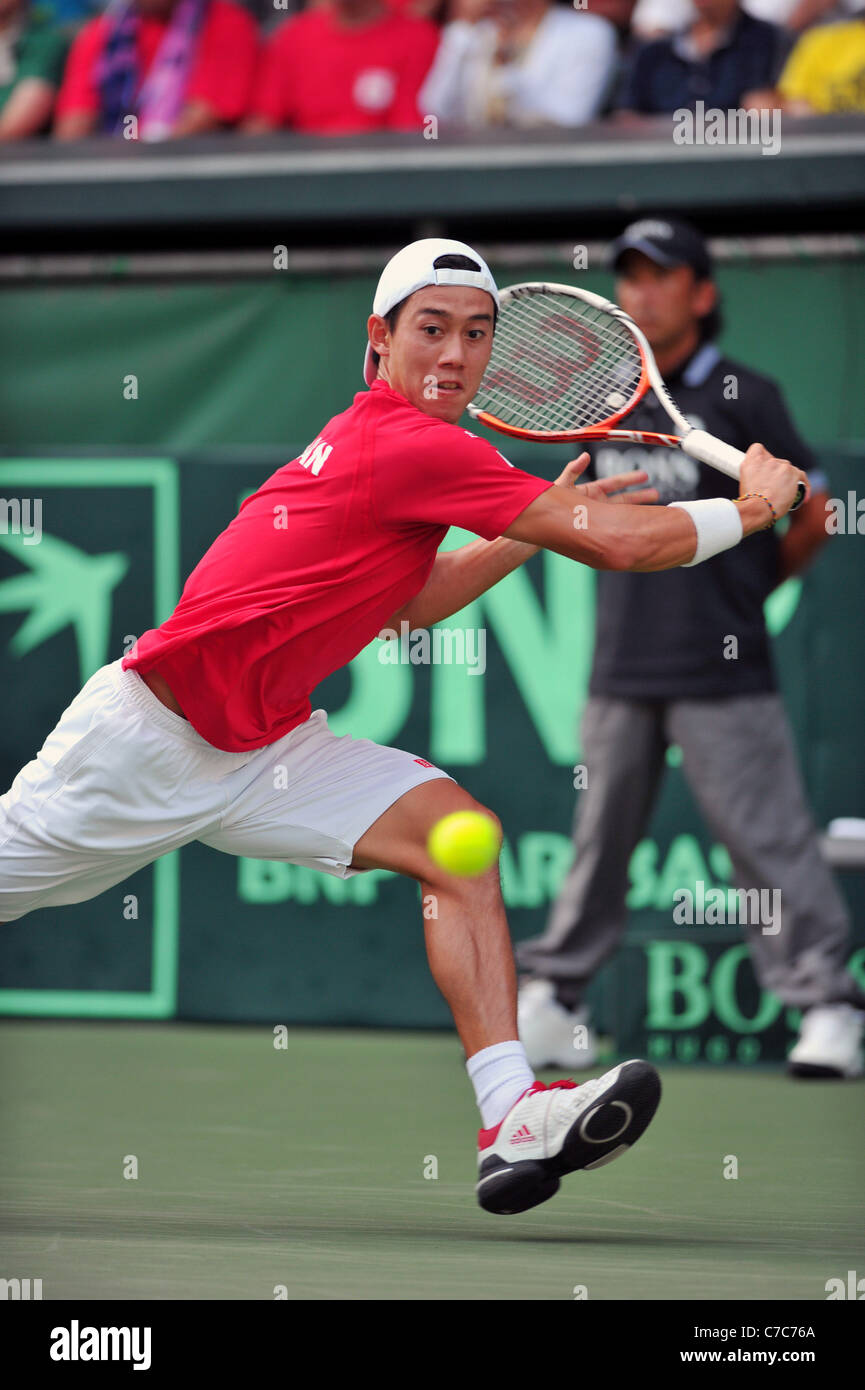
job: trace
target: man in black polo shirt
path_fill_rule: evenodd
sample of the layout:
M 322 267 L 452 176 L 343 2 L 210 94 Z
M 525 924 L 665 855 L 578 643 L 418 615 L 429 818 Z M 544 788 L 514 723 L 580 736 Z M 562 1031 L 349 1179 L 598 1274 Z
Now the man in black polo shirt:
M 788 1060 L 792 1073 L 805 1076 L 860 1075 L 865 996 L 847 970 L 849 922 L 845 906 L 819 852 L 816 832 L 802 789 L 792 738 L 777 688 L 763 612 L 764 599 L 786 578 L 802 569 L 825 540 L 825 482 L 791 421 L 776 384 L 721 354 L 714 341 L 721 323 L 708 248 L 691 225 L 666 218 L 632 224 L 612 246 L 617 300 L 646 333 L 671 394 L 691 423 L 743 450 L 755 439 L 808 473 L 813 492 L 781 538 L 770 528 L 700 566 L 658 573 L 599 573 L 596 650 L 581 735 L 587 776 L 574 827 L 576 857 L 543 935 L 516 948 L 518 965 L 532 976 L 520 989 L 520 1035 L 533 1066 L 574 1064 L 574 1027 L 588 1021 L 581 1002 L 587 984 L 616 947 L 625 928 L 629 859 L 648 822 L 661 780 L 668 745 L 681 747 L 685 774 L 710 829 L 730 852 L 736 888 L 781 890 L 781 929 L 767 932 L 754 922 L 744 924 L 758 981 L 789 1005 L 804 1010 L 801 1035 Z M 721 495 L 737 496 L 737 485 L 679 450 L 609 443 L 597 446 L 592 462 L 597 476 L 644 468 L 662 503 Z M 668 418 L 652 392 L 624 423 L 629 428 L 667 433 Z
M 708 108 L 726 110 L 746 105 L 749 92 L 774 86 L 790 44 L 789 37 L 778 27 L 744 13 L 737 0 L 696 0 L 696 17 L 682 32 L 644 44 L 634 55 L 617 104 L 623 112 L 651 115 L 694 109 L 699 100 Z

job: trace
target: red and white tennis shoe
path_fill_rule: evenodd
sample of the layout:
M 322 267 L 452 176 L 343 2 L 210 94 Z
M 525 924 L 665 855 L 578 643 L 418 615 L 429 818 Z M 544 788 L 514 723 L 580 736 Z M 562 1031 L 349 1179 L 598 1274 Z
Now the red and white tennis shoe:
M 548 1086 L 538 1081 L 518 1099 L 498 1127 L 479 1131 L 478 1146 L 479 1175 L 477 1190 L 479 1203 L 485 1210 L 500 1214 L 515 1214 L 529 1209 L 552 1197 L 559 1189 L 561 1177 L 575 1170 L 598 1168 L 621 1156 L 642 1135 L 653 1117 L 660 1101 L 661 1085 L 657 1070 L 645 1061 L 633 1060 L 622 1063 L 600 1077 L 578 1085 L 570 1080 L 557 1081 Z

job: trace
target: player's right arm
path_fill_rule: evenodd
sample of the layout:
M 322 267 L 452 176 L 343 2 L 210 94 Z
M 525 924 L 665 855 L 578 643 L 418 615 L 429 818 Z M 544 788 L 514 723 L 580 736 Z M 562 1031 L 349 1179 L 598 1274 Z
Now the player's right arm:
M 598 499 L 582 499 L 575 504 L 573 492 L 555 485 L 541 494 L 516 519 L 504 534 L 510 539 L 530 543 L 559 553 L 596 569 L 650 572 L 688 564 L 696 555 L 697 537 L 695 524 L 681 507 L 650 507 L 617 505 Z M 763 494 L 734 501 L 740 515 L 744 538 L 766 527 L 773 520 L 768 504 L 773 506 L 776 518 L 786 514 L 795 499 L 799 483 L 807 481 L 806 475 L 785 461 L 773 458 L 760 444 L 751 445 L 742 466 L 740 493 Z

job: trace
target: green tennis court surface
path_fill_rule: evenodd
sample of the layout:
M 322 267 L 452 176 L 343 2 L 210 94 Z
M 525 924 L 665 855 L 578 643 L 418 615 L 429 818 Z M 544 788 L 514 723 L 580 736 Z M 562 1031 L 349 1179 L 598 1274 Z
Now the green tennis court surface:
M 865 1120 L 862 1083 L 795 1083 L 776 1071 L 666 1069 L 659 1115 L 632 1153 L 607 1168 L 566 1178 L 558 1197 L 521 1217 L 494 1217 L 479 1210 L 473 1192 L 477 1114 L 456 1037 L 437 1034 L 291 1030 L 286 1050 L 275 1049 L 268 1028 L 27 1022 L 0 1024 L 3 1063 L 2 1278 L 42 1278 L 44 1299 L 273 1299 L 280 1285 L 289 1299 L 573 1299 L 575 1286 L 585 1286 L 588 1299 L 826 1299 L 826 1280 L 865 1272 L 862 1160 Z M 132 1156 L 138 1160 L 138 1178 L 124 1178 Z

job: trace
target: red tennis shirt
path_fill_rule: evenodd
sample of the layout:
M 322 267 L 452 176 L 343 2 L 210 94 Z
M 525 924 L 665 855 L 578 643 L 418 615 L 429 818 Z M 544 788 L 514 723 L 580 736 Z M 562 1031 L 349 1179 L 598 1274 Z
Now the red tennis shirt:
M 439 30 L 429 21 L 387 11 L 371 23 L 355 28 L 343 26 L 326 5 L 305 11 L 283 23 L 266 45 L 252 110 L 275 124 L 314 134 L 351 134 L 377 129 L 418 129 L 423 122 L 417 103 L 419 89 L 432 63 L 439 41 Z
M 159 669 L 193 727 L 211 744 L 226 751 L 253 750 L 275 741 L 311 716 L 310 693 L 322 680 L 351 661 L 426 583 L 440 545 L 452 524 L 493 540 L 551 483 L 514 467 L 486 440 L 422 412 L 380 380 L 356 396 L 350 409 L 333 418 L 300 457 L 280 468 L 243 505 L 191 574 L 173 615 L 157 629 L 144 632 L 121 665 L 143 672 Z
M 232 0 L 209 0 L 191 66 L 184 101 L 205 100 L 214 108 L 224 123 L 236 122 L 245 115 L 251 96 L 258 46 L 256 25 L 248 11 Z M 98 66 L 109 31 L 109 22 L 103 14 L 85 24 L 72 45 L 56 107 L 56 117 L 73 112 L 98 113 L 101 101 L 96 79 Z M 169 26 L 169 19 L 141 14 L 138 20 L 136 45 L 140 74 L 146 77 Z

